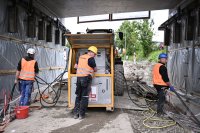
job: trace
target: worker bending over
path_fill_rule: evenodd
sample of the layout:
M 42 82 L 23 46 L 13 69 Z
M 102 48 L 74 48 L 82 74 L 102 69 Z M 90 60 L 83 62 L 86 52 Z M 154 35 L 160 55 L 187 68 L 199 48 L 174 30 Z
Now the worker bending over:
M 166 96 L 167 89 L 170 88 L 171 91 L 174 91 L 174 89 L 169 80 L 167 69 L 165 65 L 166 65 L 167 61 L 167 54 L 163 53 L 161 53 L 158 58 L 159 60 L 159 62 L 158 63 L 154 65 L 153 70 L 153 84 L 156 89 L 158 94 L 157 111 L 157 116 L 161 116 L 161 115 L 163 116 L 164 115 L 164 111 L 163 110 L 164 104 L 166 100 L 165 96 Z
M 30 47 L 27 51 L 28 56 L 25 57 L 20 60 L 18 64 L 16 75 L 15 83 L 18 83 L 19 80 L 19 87 L 21 95 L 20 101 L 19 105 L 21 106 L 25 106 L 30 105 L 31 96 L 33 85 L 35 78 L 35 74 L 38 74 L 39 72 L 38 64 L 34 58 L 35 53 L 35 49 L 31 48 Z
M 77 86 L 75 94 L 76 94 L 76 97 L 74 111 L 74 119 L 78 119 L 76 118 L 82 119 L 85 117 L 85 113 L 88 106 L 89 94 L 91 90 L 91 86 L 93 74 L 97 71 L 96 65 L 94 57 L 95 57 L 97 53 L 97 48 L 94 46 L 92 46 L 88 48 L 88 52 L 85 54 L 80 56 L 79 59 L 77 63 L 74 67 L 77 69 Z

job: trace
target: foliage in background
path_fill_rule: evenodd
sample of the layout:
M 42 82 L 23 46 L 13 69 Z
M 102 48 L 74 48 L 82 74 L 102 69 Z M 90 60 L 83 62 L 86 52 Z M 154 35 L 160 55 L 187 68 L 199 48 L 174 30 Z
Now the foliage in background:
M 67 39 L 66 43 L 66 47 L 70 48 L 70 44 Z
M 161 53 L 165 53 L 167 51 L 164 49 L 162 50 L 157 50 L 150 53 L 148 58 L 147 59 L 148 61 L 153 62 L 157 62 L 158 60 L 158 55 Z
M 147 58 L 152 51 L 158 48 L 157 47 L 152 41 L 153 33 L 152 24 L 153 26 L 153 21 L 149 22 L 148 20 L 142 20 L 140 21 L 124 21 L 120 27 L 117 31 L 120 32 L 120 31 L 124 33 L 124 37 L 123 40 L 120 40 L 118 36 L 116 36 L 116 41 L 117 47 L 121 49 L 125 48 L 125 39 L 126 41 L 126 55 L 131 56 L 133 56 L 134 50 L 136 53 L 137 59 L 139 60 Z

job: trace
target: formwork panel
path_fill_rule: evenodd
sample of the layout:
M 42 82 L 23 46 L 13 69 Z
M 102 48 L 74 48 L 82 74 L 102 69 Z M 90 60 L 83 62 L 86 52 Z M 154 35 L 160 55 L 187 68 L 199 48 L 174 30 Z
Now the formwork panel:
M 112 99 L 111 95 L 112 91 L 111 90 L 112 86 L 111 81 L 111 77 L 95 77 L 94 79 L 93 77 L 91 88 L 91 93 L 89 97 L 89 105 L 102 104 L 110 104 L 112 103 Z M 75 92 L 76 90 L 77 77 L 71 77 L 71 104 L 74 105 L 76 96 Z

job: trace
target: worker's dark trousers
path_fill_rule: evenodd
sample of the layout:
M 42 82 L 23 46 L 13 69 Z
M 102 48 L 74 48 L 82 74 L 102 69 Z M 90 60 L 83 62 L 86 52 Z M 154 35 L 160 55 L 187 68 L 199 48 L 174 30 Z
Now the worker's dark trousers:
M 158 94 L 157 109 L 157 114 L 162 114 L 165 112 L 163 110 L 166 99 L 166 89 L 168 88 L 164 87 L 163 88 L 157 87 L 156 89 Z
M 79 115 L 84 116 L 88 106 L 89 94 L 91 90 L 91 86 L 92 78 L 91 76 L 86 76 L 88 77 L 78 77 L 77 80 L 77 86 L 75 94 L 76 94 L 76 98 L 75 102 L 74 113 L 75 115 Z

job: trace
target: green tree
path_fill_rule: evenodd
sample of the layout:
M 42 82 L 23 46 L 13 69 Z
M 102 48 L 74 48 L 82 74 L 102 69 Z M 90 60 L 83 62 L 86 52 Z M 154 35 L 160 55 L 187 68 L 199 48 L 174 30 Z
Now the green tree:
M 140 21 L 124 21 L 120 27 L 117 31 L 119 32 L 120 31 L 124 33 L 124 39 L 122 40 L 121 41 L 117 35 L 116 40 L 117 47 L 118 47 L 121 49 L 125 48 L 125 36 L 126 38 L 126 55 L 132 56 L 135 50 L 136 53 L 139 58 L 147 57 L 152 51 L 153 44 L 152 41 L 153 34 L 153 30 L 151 27 L 153 23 L 151 21 L 151 23 L 147 20 L 144 20 Z
M 118 37 L 118 35 L 116 39 L 117 46 L 121 49 L 125 48 L 125 39 L 126 41 L 127 56 L 128 55 L 133 55 L 134 45 L 137 45 L 135 44 L 139 42 L 137 42 L 138 40 L 138 36 L 137 31 L 138 33 L 136 26 L 137 28 L 137 23 L 133 21 L 133 22 L 128 21 L 124 21 L 118 30 L 119 31 L 123 32 L 124 33 L 124 37 L 123 40 L 120 40 Z M 126 39 L 125 38 L 126 36 Z
M 151 28 L 151 25 L 148 20 L 143 20 L 142 24 L 141 22 L 138 28 L 139 32 L 139 38 L 138 38 L 140 42 L 141 47 L 142 45 L 143 53 L 143 57 L 148 57 L 148 55 L 152 52 L 153 44 L 152 40 L 153 34 L 153 32 Z

